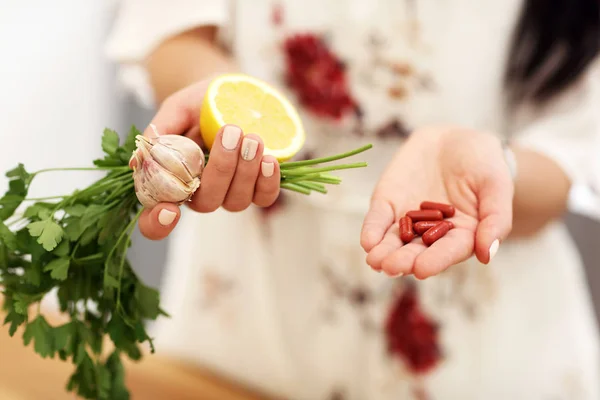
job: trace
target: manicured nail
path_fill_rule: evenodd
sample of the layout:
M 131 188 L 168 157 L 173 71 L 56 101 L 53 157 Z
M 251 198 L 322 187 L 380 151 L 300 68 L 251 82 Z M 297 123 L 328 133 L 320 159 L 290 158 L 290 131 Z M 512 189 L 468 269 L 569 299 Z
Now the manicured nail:
M 250 161 L 254 159 L 256 155 L 258 147 L 258 143 L 256 140 L 249 138 L 244 138 L 242 142 L 241 154 L 243 159 L 247 161 Z
M 268 177 L 267 178 L 272 176 L 274 172 L 274 163 L 272 162 L 262 162 L 261 165 L 261 172 L 264 177 Z
M 226 126 L 223 131 L 222 138 L 222 144 L 225 149 L 229 150 L 233 150 L 237 147 L 241 134 L 241 130 L 235 126 Z
M 164 209 L 159 212 L 158 219 L 159 223 L 163 226 L 169 226 L 175 219 L 177 215 L 176 213 L 166 209 Z
M 500 241 L 496 239 L 491 245 L 489 249 L 489 261 L 490 261 L 494 258 L 498 251 L 500 243 L 498 242 Z

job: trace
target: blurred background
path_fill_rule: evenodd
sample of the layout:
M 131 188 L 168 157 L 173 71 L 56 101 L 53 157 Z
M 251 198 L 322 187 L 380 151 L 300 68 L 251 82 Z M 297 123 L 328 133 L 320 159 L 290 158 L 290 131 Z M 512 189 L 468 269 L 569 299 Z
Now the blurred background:
M 5 171 L 22 161 L 32 171 L 51 165 L 62 166 L 84 166 L 101 153 L 100 136 L 106 126 L 124 135 L 133 124 L 142 130 L 153 116 L 152 112 L 141 108 L 118 88 L 116 70 L 106 59 L 104 53 L 105 39 L 110 28 L 115 8 L 115 1 L 55 0 L 51 2 L 24 0 L 4 0 L 0 9 L 0 89 L 0 135 L 2 142 L 0 149 L 0 170 Z M 574 187 L 571 206 L 572 210 L 566 218 L 586 265 L 589 282 L 592 289 L 598 316 L 600 316 L 600 218 L 589 211 L 587 192 Z M 142 239 L 137 232 L 132 252 L 133 262 L 150 285 L 160 285 L 168 241 L 152 242 Z M 47 175 L 33 186 L 34 193 L 62 194 L 89 183 L 95 178 L 94 174 L 75 172 L 66 180 Z M 7 181 L 1 176 L 0 187 L 4 189 Z
M 104 55 L 105 37 L 110 27 L 114 5 L 111 1 L 71 0 L 35 1 L 25 0 L 3 0 L 0 6 L 0 123 L 0 171 L 5 171 L 22 161 L 31 170 L 49 166 L 87 166 L 93 158 L 100 154 L 100 134 L 106 126 L 124 134 L 132 124 L 144 129 L 152 115 L 150 111 L 141 110 L 133 101 L 118 90 L 114 66 L 107 62 Z M 596 315 L 600 317 L 600 218 L 587 214 L 587 195 L 575 187 L 572 199 L 572 211 L 566 218 L 586 265 L 588 279 L 596 307 Z M 160 286 L 166 253 L 169 245 L 169 241 L 153 242 L 145 240 L 136 232 L 131 258 L 139 273 L 150 286 Z M 34 193 L 61 194 L 85 185 L 96 177 L 92 173 L 73 173 L 72 178 L 65 180 L 48 175 L 35 184 Z M 3 175 L 0 179 L 0 188 L 5 189 L 6 181 Z M 0 364 L 3 351 L 0 347 Z

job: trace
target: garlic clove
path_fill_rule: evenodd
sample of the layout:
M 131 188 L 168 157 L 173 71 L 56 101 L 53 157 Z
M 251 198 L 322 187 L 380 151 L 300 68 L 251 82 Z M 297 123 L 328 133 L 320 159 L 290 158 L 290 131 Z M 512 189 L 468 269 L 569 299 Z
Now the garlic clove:
M 153 145 L 150 151 L 152 158 L 165 169 L 172 173 L 184 182 L 188 182 L 192 181 L 193 177 L 188 169 L 182 156 L 178 151 L 159 143 Z
M 141 204 L 146 208 L 150 209 L 156 206 L 160 202 L 156 198 L 155 199 L 145 186 L 141 186 L 142 179 L 139 172 L 134 172 L 134 187 L 136 195 Z
M 183 161 L 185 165 L 188 169 L 192 177 L 200 176 L 204 167 L 205 161 L 205 156 L 202 150 L 198 145 L 198 144 L 191 139 L 187 137 L 179 135 L 163 135 L 153 140 L 154 143 L 159 143 L 180 153 Z
M 141 183 L 143 190 L 147 190 L 151 196 L 164 202 L 176 203 L 180 203 L 190 198 L 193 193 L 192 188 L 160 165 L 153 159 L 145 159 L 142 167 L 142 171 L 144 179 Z

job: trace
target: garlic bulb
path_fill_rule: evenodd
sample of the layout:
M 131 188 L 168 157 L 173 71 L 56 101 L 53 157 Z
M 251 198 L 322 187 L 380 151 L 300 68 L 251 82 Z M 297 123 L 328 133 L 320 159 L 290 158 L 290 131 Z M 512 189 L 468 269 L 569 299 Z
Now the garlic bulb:
M 133 174 L 134 185 L 137 198 L 144 207 L 151 208 L 162 202 L 181 204 L 189 200 L 200 185 L 200 178 L 205 162 L 205 156 L 200 147 L 192 140 L 186 137 L 178 135 L 165 135 L 149 138 L 139 135 L 136 138 L 136 149 L 133 154 L 136 161 Z

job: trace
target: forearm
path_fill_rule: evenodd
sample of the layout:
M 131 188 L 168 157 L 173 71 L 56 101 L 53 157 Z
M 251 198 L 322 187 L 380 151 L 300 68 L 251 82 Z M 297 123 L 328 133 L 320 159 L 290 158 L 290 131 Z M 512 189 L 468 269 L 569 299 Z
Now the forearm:
M 518 237 L 534 235 L 548 223 L 561 217 L 567 209 L 567 202 L 571 183 L 568 177 L 558 164 L 549 158 L 541 154 L 515 146 L 512 147 L 517 163 L 517 175 L 515 183 L 515 194 L 513 204 L 513 228 L 511 236 Z
M 230 57 L 215 44 L 216 28 L 212 27 L 201 27 L 181 34 L 166 40 L 153 51 L 146 61 L 146 65 L 154 92 L 157 103 L 161 103 L 167 97 L 177 91 L 214 74 L 232 72 L 236 70 L 234 63 Z

